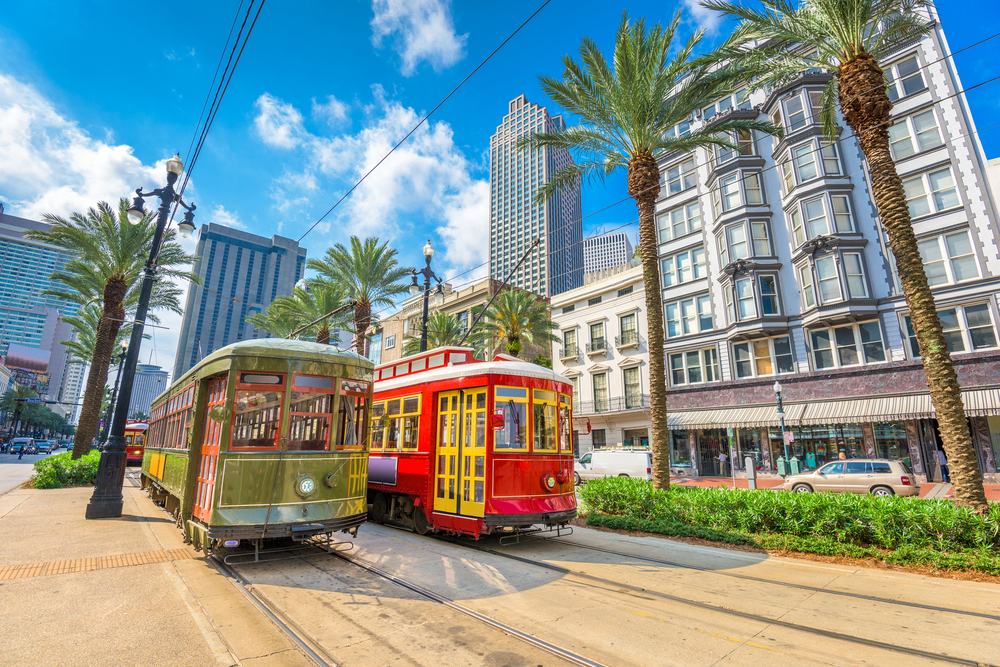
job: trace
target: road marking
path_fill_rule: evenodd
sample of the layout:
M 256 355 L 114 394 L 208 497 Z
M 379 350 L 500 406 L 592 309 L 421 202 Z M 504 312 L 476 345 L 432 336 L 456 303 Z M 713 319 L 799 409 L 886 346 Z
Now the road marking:
M 191 559 L 195 558 L 194 553 L 185 548 L 87 558 L 41 563 L 33 563 L 0 567 L 0 581 L 51 575 L 81 572 L 113 568 L 145 565 L 155 563 Z

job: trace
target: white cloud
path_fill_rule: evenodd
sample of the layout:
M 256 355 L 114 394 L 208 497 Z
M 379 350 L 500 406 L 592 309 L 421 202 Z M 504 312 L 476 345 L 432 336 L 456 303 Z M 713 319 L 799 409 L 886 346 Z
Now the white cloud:
M 324 120 L 331 128 L 337 128 L 351 124 L 349 115 L 350 105 L 339 100 L 333 95 L 329 95 L 325 103 L 318 103 L 314 97 L 312 100 L 312 116 L 317 119 Z
M 468 159 L 455 143 L 451 127 L 445 121 L 423 125 L 385 160 L 327 219 L 335 237 L 328 241 L 341 241 L 352 235 L 374 235 L 391 240 L 405 257 L 423 245 L 424 236 L 433 229 L 441 240 L 439 272 L 446 276 L 484 262 L 488 257 L 488 226 L 489 182 L 472 176 L 479 166 Z M 352 133 L 342 132 L 324 136 L 301 134 L 302 171 L 287 172 L 271 184 L 275 206 L 287 218 L 306 214 L 309 199 L 318 199 L 323 211 L 382 159 L 421 118 L 417 111 L 385 98 L 381 87 L 373 86 L 373 103 L 367 107 L 363 127 Z M 310 247 L 324 247 L 313 237 L 305 244 Z M 327 233 L 320 226 L 313 233 L 319 237 Z M 415 235 L 421 236 L 420 243 L 411 247 Z M 286 105 L 272 96 L 274 106 Z
M 51 102 L 33 87 L 0 72 L 0 89 L 5 93 L 0 98 L 0 154 L 3 158 L 3 167 L 0 171 L 0 192 L 8 214 L 38 220 L 46 213 L 67 217 L 74 212 L 84 212 L 102 200 L 114 205 L 122 196 L 130 196 L 136 187 L 141 186 L 148 190 L 164 182 L 166 156 L 154 165 L 144 165 L 134 154 L 131 146 L 113 143 L 113 133 L 105 131 L 103 141 L 92 137 L 73 120 L 62 115 Z M 160 313 L 165 329 L 156 329 L 152 341 L 144 342 L 140 358 L 147 361 L 152 349 L 154 362 L 172 369 L 180 323 L 180 315 Z M 194 253 L 196 237 L 179 241 L 186 252 Z M 193 181 L 187 192 L 193 195 Z
M 290 104 L 284 102 L 265 92 L 254 104 L 257 111 L 254 121 L 258 134 L 266 144 L 276 147 L 290 149 L 298 146 L 301 142 L 301 138 L 305 133 L 302 114 Z
M 238 213 L 229 211 L 222 205 L 217 205 L 209 214 L 210 222 L 215 222 L 233 228 L 246 231 L 247 227 L 239 218 Z
M 701 5 L 701 0 L 682 0 L 683 5 L 699 28 L 704 29 L 708 35 L 717 35 L 723 18 L 720 13 Z
M 371 24 L 373 31 L 372 42 L 377 48 L 381 48 L 386 37 L 392 36 L 393 47 L 402 57 L 401 73 L 405 76 L 412 76 L 421 62 L 427 62 L 438 72 L 464 58 L 464 48 L 469 34 L 456 36 L 448 0 L 372 0 L 374 15 Z

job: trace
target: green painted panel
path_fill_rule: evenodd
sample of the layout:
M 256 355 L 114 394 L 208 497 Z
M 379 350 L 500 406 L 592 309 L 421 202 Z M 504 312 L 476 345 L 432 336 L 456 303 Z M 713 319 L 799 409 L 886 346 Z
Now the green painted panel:
M 183 498 L 183 494 L 186 486 L 186 479 L 188 463 L 188 453 L 184 450 L 175 450 L 167 455 L 162 480 L 163 486 L 169 490 L 179 498 Z
M 279 458 L 277 454 L 255 455 L 224 455 L 220 457 L 216 489 L 218 503 L 214 506 L 223 510 L 235 510 L 250 506 L 267 506 L 274 488 L 273 506 L 298 506 L 308 502 L 322 502 L 342 499 L 346 497 L 366 497 L 367 454 L 360 452 L 338 454 L 306 455 L 291 452 L 283 457 L 276 487 L 275 475 L 278 470 Z M 295 491 L 296 480 L 305 475 L 311 476 L 315 491 L 304 497 Z

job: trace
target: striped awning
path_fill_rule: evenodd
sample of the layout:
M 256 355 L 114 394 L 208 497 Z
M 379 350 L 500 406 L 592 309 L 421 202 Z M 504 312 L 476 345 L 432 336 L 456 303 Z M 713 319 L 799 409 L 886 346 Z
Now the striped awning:
M 668 428 L 675 430 L 741 427 L 778 427 L 780 423 L 775 404 L 763 406 L 748 406 L 744 407 L 680 412 L 668 412 Z M 793 426 L 799 424 L 806 405 L 784 405 L 786 426 Z
M 935 412 L 929 394 L 901 395 L 785 404 L 785 426 L 838 424 L 895 421 L 910 419 L 935 418 Z M 673 430 L 778 426 L 779 422 L 775 405 L 720 408 L 668 413 L 668 427 Z M 962 397 L 968 416 L 1000 416 L 1000 387 L 963 390 Z

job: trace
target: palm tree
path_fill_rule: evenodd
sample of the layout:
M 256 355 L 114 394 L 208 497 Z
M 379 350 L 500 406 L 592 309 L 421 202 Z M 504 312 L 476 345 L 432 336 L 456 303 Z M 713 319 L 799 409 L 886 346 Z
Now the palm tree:
M 743 81 L 753 81 L 753 87 L 767 89 L 789 82 L 809 70 L 824 69 L 834 73 L 821 98 L 824 133 L 829 141 L 835 141 L 838 108 L 857 139 L 872 174 L 872 194 L 896 262 L 898 273 L 920 350 L 927 381 L 954 482 L 955 502 L 985 513 L 988 506 L 958 382 L 917 245 L 905 192 L 890 151 L 888 132 L 892 110 L 881 61 L 905 44 L 922 37 L 933 25 L 920 11 L 931 4 L 925 0 L 804 0 L 795 4 L 786 0 L 763 0 L 763 9 L 751 9 L 721 0 L 709 0 L 702 5 L 742 20 L 731 36 L 711 58 L 728 64 Z
M 357 300 L 353 320 L 358 343 L 358 354 L 366 355 L 367 330 L 371 322 L 373 308 L 393 305 L 393 298 L 407 292 L 407 285 L 401 281 L 410 274 L 410 269 L 399 266 L 396 256 L 397 250 L 388 247 L 388 241 L 380 244 L 378 238 L 370 237 L 363 240 L 356 236 L 351 236 L 349 249 L 339 242 L 327 251 L 323 260 L 309 260 L 306 267 L 317 272 L 320 277 L 338 285 L 344 289 L 347 298 Z
M 93 356 L 99 322 L 102 308 L 94 304 L 88 304 L 78 309 L 76 315 L 63 317 L 62 320 L 70 324 L 75 337 L 70 340 L 60 342 L 71 355 L 73 359 L 72 363 L 88 364 Z M 112 349 L 120 349 L 131 336 L 131 324 L 124 324 L 118 333 Z M 147 318 L 156 324 L 159 320 L 151 315 Z M 127 308 L 126 319 L 135 311 Z M 149 339 L 151 335 L 143 333 L 143 339 Z
M 45 292 L 84 305 L 95 304 L 101 308 L 87 382 L 72 456 L 75 460 L 89 451 L 99 423 L 101 398 L 118 333 L 125 319 L 130 301 L 136 299 L 141 283 L 140 278 L 151 246 L 156 224 L 155 211 L 146 215 L 138 225 L 127 224 L 128 201 L 121 198 L 116 209 L 103 201 L 83 214 L 74 212 L 68 219 L 49 214 L 43 216 L 53 227 L 47 231 L 29 231 L 26 236 L 70 251 L 76 256 L 63 269 L 52 274 L 51 281 L 62 284 L 63 289 L 54 288 Z M 175 240 L 175 230 L 165 230 L 157 262 L 157 273 L 149 309 L 165 308 L 181 313 L 180 289 L 166 278 L 177 277 L 198 281 L 198 277 L 177 267 L 190 265 L 194 258 L 186 254 Z
M 628 194 L 635 199 L 639 215 L 639 252 L 642 259 L 647 309 L 651 408 L 651 433 L 654 487 L 669 487 L 669 454 L 663 346 L 664 334 L 654 205 L 660 189 L 658 159 L 669 154 L 679 154 L 714 145 L 734 147 L 727 134 L 774 129 L 769 123 L 727 117 L 702 130 L 676 136 L 672 129 L 704 106 L 733 92 L 731 79 L 694 62 L 691 55 L 698 47 L 705 32 L 697 31 L 682 47 L 672 44 L 681 18 L 679 12 L 665 29 L 658 23 L 648 29 L 643 18 L 632 23 L 624 13 L 615 40 L 613 67 L 609 65 L 594 40 L 584 37 L 580 47 L 582 66 L 568 56 L 564 57 L 564 70 L 561 81 L 543 75 L 539 81 L 550 98 L 580 121 L 563 132 L 528 135 L 519 144 L 520 148 L 535 149 L 546 147 L 567 150 L 577 155 L 576 163 L 562 168 L 536 193 L 536 202 L 548 200 L 559 189 L 586 180 L 601 180 L 623 168 L 627 171 Z
M 296 286 L 291 296 L 278 297 L 268 308 L 268 312 L 274 309 L 274 316 L 280 320 L 284 315 L 286 321 L 295 322 L 292 332 L 324 316 L 340 307 L 344 304 L 344 291 L 341 285 L 322 279 L 317 279 L 307 283 L 305 287 Z M 306 336 L 315 336 L 316 343 L 329 344 L 331 326 L 338 327 L 346 323 L 344 316 L 340 315 L 333 319 L 328 318 L 299 333 Z
M 549 347 L 549 343 L 560 339 L 551 332 L 558 327 L 551 319 L 545 302 L 537 300 L 535 295 L 525 290 L 509 289 L 500 293 L 486 311 L 480 321 L 482 339 L 504 341 L 506 352 L 516 358 L 522 349 L 522 342 Z
M 448 346 L 456 346 L 461 342 L 465 334 L 456 317 L 451 314 L 440 312 L 435 312 L 428 318 L 427 349 Z M 420 352 L 420 335 L 407 337 L 404 342 L 403 353 L 404 357 Z
M 24 385 L 13 385 L 0 399 L 0 409 L 13 412 L 13 423 L 12 434 L 16 436 L 19 421 L 26 406 L 25 400 L 39 397 L 36 391 Z

